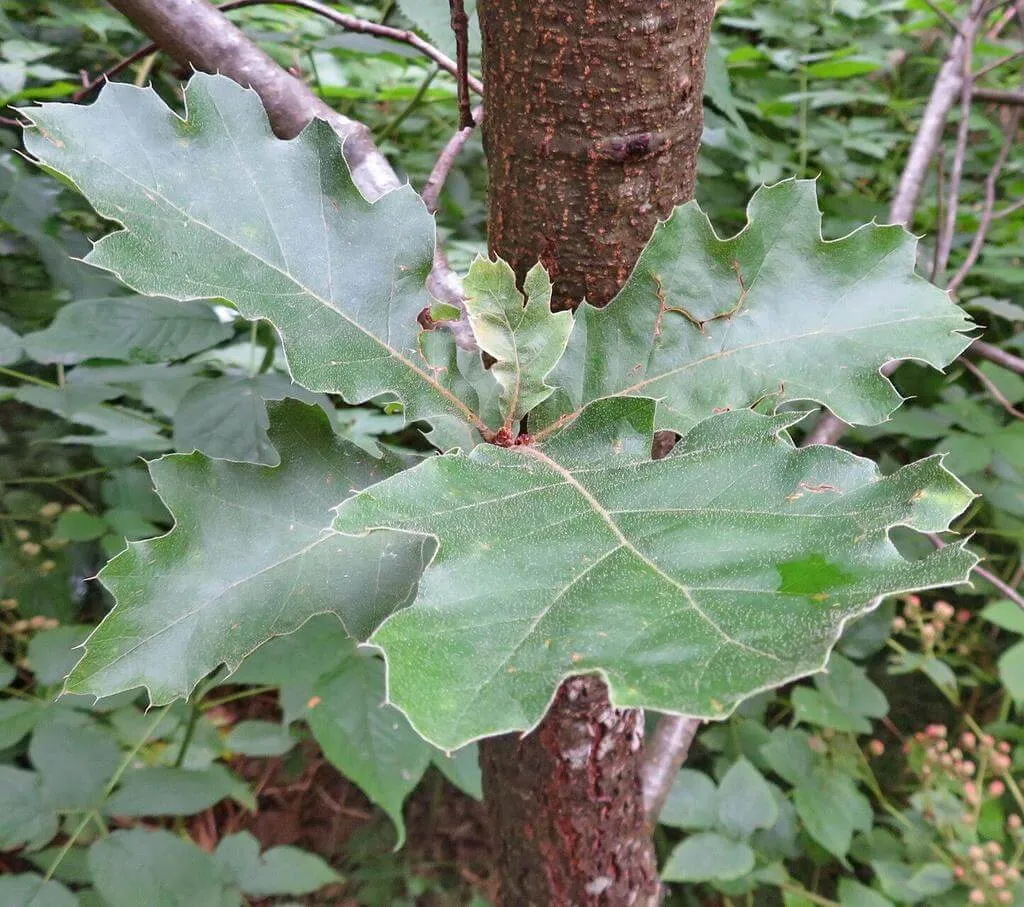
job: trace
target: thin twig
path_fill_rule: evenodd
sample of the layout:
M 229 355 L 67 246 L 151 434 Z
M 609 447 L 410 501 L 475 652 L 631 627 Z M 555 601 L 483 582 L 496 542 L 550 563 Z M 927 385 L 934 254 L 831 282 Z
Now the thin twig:
M 961 33 L 961 25 L 955 20 L 932 0 L 922 0 L 944 23 L 956 33 Z
M 1024 196 L 1022 198 L 993 213 L 992 218 L 994 221 L 1014 214 L 1024 206 Z
M 468 70 L 468 28 L 469 22 L 463 0 L 449 0 L 450 8 L 450 23 L 456 39 L 456 52 L 459 117 L 459 129 L 469 129 L 474 123 L 469 95 Z
M 482 104 L 472 111 L 472 121 L 470 126 L 461 128 L 453 134 L 439 156 L 421 191 L 421 196 L 431 214 L 436 211 L 440 194 L 449 173 L 456 159 L 472 133 L 474 125 L 482 122 L 484 108 Z
M 230 0 L 216 7 L 222 13 L 258 5 L 279 5 L 302 9 L 327 19 L 347 31 L 369 35 L 409 45 L 433 61 L 441 68 L 457 78 L 459 74 L 458 64 L 441 51 L 412 31 L 396 28 L 342 13 L 314 0 Z M 80 101 L 109 79 L 140 59 L 158 50 L 158 44 L 152 43 L 138 49 L 77 91 L 72 97 L 74 101 Z M 482 81 L 466 72 L 465 82 L 468 88 L 479 94 L 483 91 Z
M 977 565 L 973 571 L 996 588 L 1007 598 L 1024 610 L 1024 597 L 1015 589 L 987 569 Z M 930 541 L 939 549 L 946 547 L 946 543 L 937 535 L 933 533 L 925 533 Z
M 950 293 L 955 293 L 979 257 L 992 221 L 998 180 L 1011 149 L 1015 144 L 1023 110 L 1017 109 L 1011 115 L 1005 131 L 1005 138 L 995 161 L 985 179 L 984 188 L 984 199 L 981 219 L 965 260 L 948 282 L 947 289 Z
M 1003 91 L 990 89 L 974 89 L 973 94 L 974 99 L 981 101 L 1012 106 L 1024 106 L 1024 92 Z
M 1020 375 L 1024 375 L 1024 360 L 992 344 L 977 339 L 968 349 L 967 353 L 997 364 Z
M 1019 58 L 1024 55 L 1024 51 L 1016 51 L 992 62 L 978 70 L 973 77 L 975 82 L 995 69 L 1000 67 Z
M 976 366 L 964 357 L 960 357 L 959 361 L 969 372 L 975 376 L 993 398 L 1010 414 L 1018 419 L 1024 420 L 1024 413 L 1016 409 L 1000 390 L 996 384 Z

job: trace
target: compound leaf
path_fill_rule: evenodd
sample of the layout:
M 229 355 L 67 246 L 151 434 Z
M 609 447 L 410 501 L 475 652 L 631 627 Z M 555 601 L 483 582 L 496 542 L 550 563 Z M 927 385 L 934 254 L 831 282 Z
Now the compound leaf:
M 814 181 L 791 180 L 757 190 L 748 206 L 748 225 L 732 239 L 719 239 L 705 214 L 694 201 L 677 208 L 668 220 L 658 225 L 622 291 L 603 310 L 584 305 L 576 312 L 577 333 L 551 379 L 563 389 L 530 421 L 533 432 L 598 398 L 619 394 L 647 396 L 661 400 L 656 428 L 683 432 L 712 413 L 749 406 L 762 399 L 778 403 L 807 399 L 824 404 L 846 422 L 868 424 L 884 421 L 902 399 L 878 369 L 891 359 L 919 359 L 939 368 L 953 360 L 970 342 L 960 333 L 973 325 L 943 292 L 914 273 L 916 239 L 901 226 L 868 225 L 839 240 L 823 241 Z
M 877 595 L 964 581 L 976 559 L 958 543 L 917 562 L 904 561 L 887 536 L 894 525 L 939 532 L 969 503 L 972 494 L 932 457 L 882 477 L 873 463 L 827 445 L 796 450 L 784 432 L 800 415 L 761 416 L 745 410 L 715 416 L 694 428 L 665 460 L 650 459 L 656 403 L 640 398 L 599 400 L 544 445 L 503 448 L 483 444 L 470 453 L 434 457 L 347 500 L 338 509 L 334 529 L 350 534 L 385 528 L 430 534 L 440 543 L 412 607 L 391 615 L 370 639 L 389 659 L 389 697 L 428 740 L 448 750 L 485 735 L 531 728 L 540 720 L 559 682 L 572 674 L 601 672 L 616 704 L 720 719 L 751 693 L 820 670 L 847 619 L 869 610 Z
M 552 312 L 550 306 L 552 287 L 547 271 L 539 263 L 530 270 L 525 279 L 526 300 L 517 288 L 515 274 L 505 261 L 477 258 L 472 264 L 464 282 L 468 318 L 480 348 L 496 359 L 489 372 L 501 387 L 500 402 L 502 417 L 507 425 L 517 421 L 552 394 L 554 389 L 544 380 L 558 362 L 565 350 L 574 323 L 570 312 Z
M 323 411 L 290 400 L 271 407 L 269 434 L 282 459 L 278 468 L 210 459 L 201 454 L 171 455 L 149 464 L 157 491 L 177 521 L 173 530 L 160 538 L 132 544 L 105 567 L 99 577 L 117 600 L 115 607 L 84 644 L 87 651 L 68 678 L 67 691 L 101 696 L 145 685 L 155 705 L 188 696 L 197 682 L 223 662 L 233 670 L 247 654 L 274 636 L 292 632 L 315 614 L 334 612 L 352 634 L 366 636 L 389 611 L 407 602 L 422 566 L 424 540 L 405 534 L 385 533 L 378 537 L 348 538 L 330 531 L 330 506 L 355 490 L 377 481 L 396 467 L 389 460 L 376 460 L 333 434 Z
M 419 349 L 418 314 L 431 303 L 424 284 L 432 266 L 435 238 L 434 221 L 415 192 L 406 185 L 370 204 L 357 190 L 343 157 L 338 136 L 326 122 L 315 120 L 292 142 L 274 137 L 257 94 L 223 77 L 197 73 L 185 87 L 186 119 L 176 116 L 152 90 L 110 83 L 94 105 L 47 104 L 26 112 L 36 128 L 25 132 L 26 149 L 47 168 L 72 180 L 99 212 L 125 228 L 101 239 L 85 260 L 112 272 L 140 293 L 177 299 L 225 298 L 249 319 L 267 319 L 280 333 L 293 378 L 309 390 L 339 393 L 354 404 L 387 392 L 404 402 L 407 419 L 443 418 L 482 428 L 481 422 L 447 385 L 446 371 L 431 367 Z

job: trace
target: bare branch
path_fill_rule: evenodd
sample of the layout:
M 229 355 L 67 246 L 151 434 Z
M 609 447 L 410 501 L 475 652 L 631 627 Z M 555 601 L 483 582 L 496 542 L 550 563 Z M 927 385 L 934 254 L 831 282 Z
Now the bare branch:
M 962 357 L 958 360 L 965 368 L 975 376 L 993 398 L 1011 415 L 1018 419 L 1024 420 L 1024 413 L 1016 409 L 989 377 L 966 358 Z
M 1024 610 L 1024 597 L 1018 591 L 991 572 L 979 565 L 972 570 L 996 588 L 1008 599 Z M 938 548 L 946 547 L 946 543 L 936 534 L 926 533 L 929 540 Z
M 985 75 L 999 67 L 1018 59 L 1024 55 L 1024 51 L 1016 51 L 994 61 L 978 70 L 974 75 L 974 80 L 977 81 Z
M 436 211 L 440 194 L 449 173 L 456 159 L 472 133 L 475 124 L 481 123 L 484 115 L 484 107 L 480 105 L 473 110 L 471 116 L 471 125 L 456 131 L 443 149 L 421 191 L 421 195 L 428 209 L 432 213 Z
M 955 33 L 961 33 L 961 25 L 947 13 L 933 0 L 923 0 L 926 6 L 934 13 Z
M 975 89 L 973 92 L 974 99 L 987 102 L 1011 106 L 1024 106 L 1024 92 L 1018 92 L 994 90 L 990 89 Z
M 981 219 L 965 260 L 947 284 L 947 291 L 955 293 L 979 257 L 993 218 L 997 183 L 1010 151 L 1015 144 L 1023 110 L 1017 109 L 1012 113 L 1006 126 L 1004 142 L 992 167 L 986 177 L 984 185 L 984 199 Z
M 1020 375 L 1024 375 L 1024 359 L 1013 355 L 996 346 L 977 339 L 968 349 L 967 353 L 997 364 Z
M 700 719 L 677 715 L 665 714 L 660 718 L 654 734 L 646 744 L 641 774 L 644 810 L 647 821 L 650 826 L 656 825 L 676 777 L 687 756 L 697 732 L 702 723 Z

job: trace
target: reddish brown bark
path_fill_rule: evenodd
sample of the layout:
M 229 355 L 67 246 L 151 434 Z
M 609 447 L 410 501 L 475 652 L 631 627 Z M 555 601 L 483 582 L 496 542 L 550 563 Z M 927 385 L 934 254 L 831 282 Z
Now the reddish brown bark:
M 521 280 L 539 257 L 552 273 L 557 307 L 576 306 L 585 296 L 592 304 L 605 305 L 624 282 L 658 218 L 693 195 L 700 135 L 704 60 L 714 0 L 481 0 L 479 6 L 484 46 L 483 68 L 487 103 L 484 138 L 489 164 L 489 245 L 512 264 Z M 643 713 L 611 708 L 603 681 L 589 676 L 564 682 L 541 726 L 524 738 L 510 735 L 481 742 L 485 790 L 502 882 L 501 907 L 656 904 L 660 898 L 655 859 L 644 816 L 640 774 Z
M 657 219 L 693 194 L 700 137 L 704 59 L 714 5 L 712 0 L 482 0 L 480 12 L 484 44 L 484 75 L 487 109 L 484 136 L 489 166 L 489 239 L 491 248 L 509 261 L 520 276 L 540 258 L 553 275 L 556 306 L 578 305 L 584 295 L 593 304 L 604 305 L 622 285 Z

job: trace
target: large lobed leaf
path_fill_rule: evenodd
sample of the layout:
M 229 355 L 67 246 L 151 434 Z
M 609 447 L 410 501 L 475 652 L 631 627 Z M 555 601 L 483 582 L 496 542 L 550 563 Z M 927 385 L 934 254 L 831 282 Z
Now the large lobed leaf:
M 273 636 L 290 633 L 315 614 L 336 613 L 350 634 L 365 638 L 386 615 L 409 600 L 424 560 L 424 539 L 395 532 L 355 539 L 331 531 L 329 510 L 336 501 L 396 470 L 393 462 L 375 459 L 334 435 L 322 410 L 291 401 L 272 405 L 269 436 L 282 457 L 278 468 L 210 459 L 201 454 L 171 455 L 149 464 L 156 489 L 175 518 L 175 526 L 165 537 L 133 543 L 102 570 L 99 577 L 116 599 L 115 607 L 84 644 L 87 651 L 67 679 L 67 691 L 102 696 L 144 685 L 155 705 L 188 696 L 199 680 L 222 663 L 234 670 L 245 656 Z
M 917 562 L 903 560 L 887 536 L 897 524 L 929 532 L 943 530 L 971 499 L 971 493 L 932 457 L 882 478 L 873 463 L 826 445 L 796 450 L 784 432 L 800 415 L 760 416 L 745 410 L 716 416 L 695 427 L 666 460 L 650 460 L 655 401 L 634 398 L 599 401 L 541 447 L 477 447 L 471 454 L 438 456 L 361 492 L 340 505 L 333 528 L 346 534 L 384 528 L 431 534 L 440 544 L 412 607 L 393 614 L 370 639 L 386 653 L 389 669 L 389 697 L 429 741 L 453 749 L 477 737 L 534 727 L 562 678 L 597 671 L 607 678 L 613 703 L 720 719 L 751 693 L 821 669 L 844 624 L 880 595 L 964 581 L 976 559 L 958 543 Z
M 424 283 L 432 265 L 435 237 L 433 219 L 415 192 L 407 185 L 370 204 L 353 184 L 335 132 L 324 121 L 314 121 L 294 141 L 279 141 L 272 133 L 258 96 L 224 77 L 196 74 L 184 89 L 188 117 L 180 119 L 152 90 L 109 84 L 94 105 L 48 104 L 25 112 L 36 128 L 25 133 L 26 149 L 46 167 L 71 179 L 99 212 L 125 228 L 101 239 L 85 260 L 113 272 L 138 292 L 180 299 L 225 298 L 247 317 L 267 319 L 280 333 L 294 380 L 311 390 L 338 393 L 355 403 L 389 392 L 404 402 L 408 419 L 437 419 L 449 427 L 462 425 L 460 442 L 469 438 L 468 426 L 485 427 L 447 385 L 451 377 L 427 362 L 420 350 L 417 316 L 430 302 Z
M 617 394 L 660 399 L 656 427 L 682 432 L 715 413 L 769 399 L 775 404 L 805 399 L 823 404 L 848 423 L 873 424 L 887 419 L 902 398 L 878 369 L 892 359 L 919 359 L 939 368 L 951 362 L 970 342 L 960 333 L 973 325 L 945 293 L 914 273 L 916 239 L 901 226 L 868 225 L 837 241 L 823 241 L 814 181 L 791 180 L 757 190 L 748 206 L 748 225 L 732 239 L 719 239 L 705 214 L 694 201 L 675 209 L 670 218 L 657 226 L 625 286 L 605 309 L 580 306 L 570 347 L 550 380 L 564 388 L 531 419 L 531 432 L 571 415 L 592 400 Z

